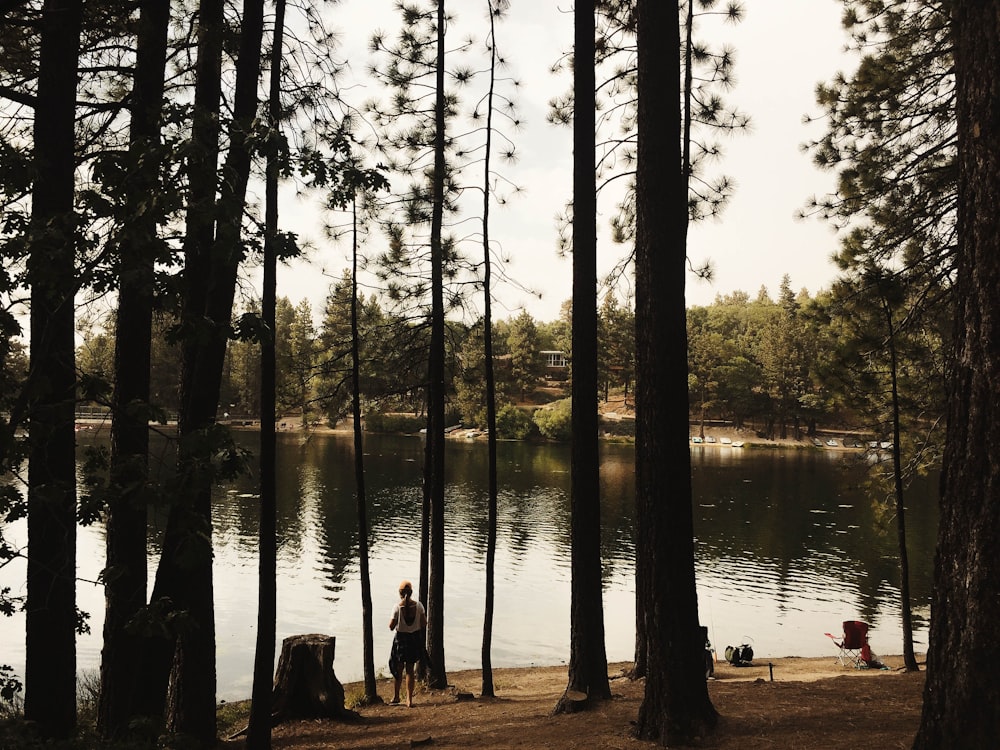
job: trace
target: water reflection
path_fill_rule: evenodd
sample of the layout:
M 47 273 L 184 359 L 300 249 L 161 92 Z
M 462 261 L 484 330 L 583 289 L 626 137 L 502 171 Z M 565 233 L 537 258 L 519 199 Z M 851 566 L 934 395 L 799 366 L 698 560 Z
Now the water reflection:
M 700 615 L 717 647 L 751 639 L 759 656 L 831 654 L 824 631 L 836 631 L 841 620 L 860 618 L 873 623 L 872 642 L 877 653 L 901 652 L 895 531 L 879 527 L 875 511 L 857 490 L 863 469 L 844 452 L 755 450 L 694 446 L 691 452 Z M 352 452 L 349 436 L 281 436 L 278 457 L 278 640 L 294 633 L 323 632 L 338 636 L 336 669 L 342 681 L 361 678 L 361 617 Z M 502 442 L 497 448 L 501 465 L 493 666 L 562 663 L 569 653 L 569 447 Z M 377 667 L 383 670 L 391 639 L 387 624 L 399 578 L 418 578 L 423 443 L 416 437 L 366 436 L 366 460 Z M 486 445 L 459 439 L 448 443 L 445 599 L 446 669 L 477 667 L 480 657 L 487 514 Z M 220 698 L 232 699 L 249 696 L 256 621 L 258 501 L 254 477 L 217 491 L 214 502 Z M 611 660 L 629 660 L 634 644 L 633 519 L 634 479 L 632 446 L 606 445 L 602 447 L 602 520 L 607 648 Z M 918 651 L 925 645 L 936 515 L 933 478 L 910 487 L 907 516 Z M 80 637 L 79 667 L 97 668 L 103 604 L 98 586 L 80 583 L 80 605 L 91 612 L 92 635 Z M 23 669 L 23 618 L 0 619 L 1 660 Z M 103 535 L 98 527 L 81 531 L 81 577 L 95 580 L 103 553 Z M 0 570 L 0 585 L 22 586 L 16 565 Z M 257 435 L 245 432 L 239 439 L 254 448 Z M 150 544 L 150 571 L 155 570 L 156 545 Z

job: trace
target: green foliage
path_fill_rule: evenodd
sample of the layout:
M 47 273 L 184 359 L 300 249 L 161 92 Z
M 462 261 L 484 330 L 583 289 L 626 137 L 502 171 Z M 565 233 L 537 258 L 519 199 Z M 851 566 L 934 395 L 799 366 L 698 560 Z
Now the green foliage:
M 600 427 L 601 431 L 605 437 L 624 438 L 635 438 L 636 432 L 636 423 L 634 419 L 622 419 L 620 420 L 608 420 L 600 422 Z
M 169 640 L 179 634 L 190 631 L 195 625 L 187 611 L 177 609 L 173 601 L 167 597 L 162 597 L 152 601 L 135 614 L 126 629 L 131 634 L 146 638 L 160 638 Z
M 405 433 L 409 434 L 418 432 L 426 427 L 426 417 L 401 414 L 388 414 L 373 412 L 365 415 L 365 429 L 370 432 L 391 433 Z
M 497 411 L 496 420 L 497 437 L 500 439 L 523 440 L 530 436 L 535 430 L 535 423 L 530 415 L 524 410 L 519 408 L 512 404 L 506 404 Z
M 571 422 L 572 412 L 572 400 L 567 398 L 555 402 L 534 412 L 533 420 L 539 431 L 544 437 L 558 441 L 568 441 L 572 435 L 572 426 Z
M 719 216 L 736 188 L 734 182 L 723 174 L 711 174 L 723 154 L 722 139 L 735 133 L 746 132 L 751 128 L 750 117 L 726 102 L 726 94 L 732 90 L 737 57 L 727 45 L 713 46 L 710 42 L 718 37 L 716 27 L 721 24 L 737 24 L 743 19 L 743 3 L 733 0 L 719 10 L 713 0 L 678 3 L 682 38 L 682 69 L 684 116 L 683 168 L 688 177 L 688 213 L 692 221 Z M 636 207 L 634 177 L 637 154 L 637 79 L 635 37 L 635 2 L 608 2 L 599 4 L 600 11 L 597 15 L 597 75 L 598 179 L 603 185 L 624 177 L 628 178 L 627 192 L 611 222 L 612 236 L 616 242 L 631 243 L 635 237 Z M 568 93 L 551 100 L 548 120 L 567 126 L 572 122 L 573 98 Z M 560 217 L 560 248 L 569 249 L 568 218 Z M 631 259 L 627 259 L 610 274 L 616 278 Z M 708 266 L 696 270 L 703 275 L 711 275 Z
M 103 333 L 86 337 L 76 352 L 76 362 L 80 372 L 78 379 L 78 390 L 81 401 L 109 404 L 113 378 L 114 346 L 113 332 L 109 334 Z
M 461 423 L 483 429 L 487 427 L 486 403 L 487 393 L 485 377 L 486 366 L 483 323 L 479 321 L 467 330 L 455 353 L 455 364 L 453 380 L 454 396 L 451 403 L 458 413 Z M 502 405 L 504 398 L 500 395 L 505 392 L 504 375 L 509 376 L 509 369 L 499 365 L 496 349 L 494 349 L 494 375 L 497 386 L 497 408 Z M 496 340 L 496 326 L 494 326 L 494 340 Z
M 102 445 L 86 446 L 84 453 L 83 472 L 83 481 L 86 491 L 82 494 L 78 503 L 77 516 L 79 522 L 83 525 L 91 525 L 100 519 L 108 503 L 108 475 L 110 464 L 110 450 L 108 446 Z
M 252 452 L 236 443 L 228 427 L 218 424 L 214 424 L 206 428 L 191 431 L 181 438 L 179 448 L 181 458 L 179 464 L 184 469 L 181 473 L 171 479 L 171 489 L 174 493 L 175 501 L 186 502 L 191 487 L 220 482 L 230 481 L 248 472 L 253 457 Z
M 531 315 L 524 311 L 510 323 L 507 339 L 507 348 L 510 354 L 512 384 L 519 392 L 522 399 L 529 393 L 533 391 L 543 370 L 543 364 L 540 357 L 539 337 L 537 327 Z
M 605 296 L 599 312 L 598 327 L 598 379 L 606 394 L 611 387 L 623 386 L 628 389 L 634 379 L 635 357 L 635 317 L 630 305 L 621 305 L 617 297 L 612 291 Z

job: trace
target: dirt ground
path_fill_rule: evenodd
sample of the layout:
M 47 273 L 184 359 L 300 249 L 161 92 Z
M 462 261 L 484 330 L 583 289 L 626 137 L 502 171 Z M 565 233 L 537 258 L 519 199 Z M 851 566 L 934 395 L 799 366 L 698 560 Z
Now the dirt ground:
M 631 731 L 642 697 L 643 683 L 621 677 L 625 664 L 609 666 L 613 700 L 577 714 L 552 716 L 552 710 L 567 684 L 566 666 L 501 669 L 493 670 L 497 698 L 481 699 L 481 677 L 478 671 L 450 673 L 448 690 L 430 691 L 419 688 L 413 709 L 401 705 L 381 705 L 360 709 L 361 719 L 350 723 L 324 720 L 290 722 L 273 728 L 273 747 L 290 750 L 429 747 L 434 748 L 639 748 L 655 746 L 632 738 Z M 924 673 L 905 673 L 900 657 L 882 657 L 889 670 L 857 670 L 840 666 L 833 658 L 789 658 L 755 659 L 752 667 L 736 668 L 721 662 L 709 684 L 710 697 L 720 714 L 719 728 L 697 746 L 717 750 L 812 750 L 894 749 L 911 747 L 919 720 Z M 387 700 L 393 695 L 390 681 L 379 681 L 380 695 Z M 348 697 L 362 693 L 358 684 L 344 685 Z M 243 739 L 227 741 L 226 746 L 243 745 Z M 459 693 L 472 693 L 471 698 L 460 700 Z

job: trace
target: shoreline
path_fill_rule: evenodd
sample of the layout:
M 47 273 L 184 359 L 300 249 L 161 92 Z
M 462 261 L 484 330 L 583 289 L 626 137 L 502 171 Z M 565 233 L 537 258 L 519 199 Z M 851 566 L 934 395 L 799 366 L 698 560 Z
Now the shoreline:
M 317 750 L 412 747 L 426 745 L 448 749 L 541 748 L 575 750 L 582 746 L 619 750 L 633 750 L 641 745 L 632 734 L 644 695 L 645 681 L 629 679 L 624 672 L 631 664 L 618 662 L 608 664 L 610 698 L 578 713 L 553 715 L 554 707 L 567 688 L 567 665 L 500 668 L 493 670 L 494 697 L 482 697 L 480 669 L 448 673 L 448 688 L 430 691 L 418 683 L 413 709 L 384 702 L 358 707 L 356 720 L 310 719 L 279 723 L 272 731 L 274 746 L 290 750 Z M 770 750 L 782 746 L 805 750 L 855 750 L 859 747 L 910 747 L 919 722 L 925 671 L 858 670 L 838 665 L 833 655 L 826 657 L 755 658 L 752 666 L 739 668 L 717 663 L 715 677 L 707 682 L 709 698 L 719 717 L 717 729 L 700 740 L 698 746 L 715 750 Z M 243 747 L 246 740 L 234 733 L 244 726 L 249 706 L 227 708 L 226 718 L 232 722 L 221 726 L 224 746 Z M 347 704 L 364 697 L 363 682 L 344 683 Z M 378 693 L 383 702 L 392 697 L 392 679 L 378 678 Z M 902 666 L 902 657 L 884 657 L 885 664 Z
M 689 447 L 724 450 L 759 449 L 772 450 L 776 449 L 813 450 L 855 454 L 873 450 L 868 444 L 858 438 L 859 445 L 845 445 L 845 435 L 852 435 L 851 431 L 819 430 L 817 438 L 778 438 L 770 439 L 758 437 L 754 431 L 749 429 L 739 430 L 732 428 L 705 428 L 705 438 L 714 438 L 714 442 L 693 442 L 699 431 L 697 423 L 689 423 Z M 280 422 L 276 432 L 280 434 L 335 435 L 351 434 L 353 429 L 350 425 L 333 427 L 318 425 L 304 429 L 300 423 L 286 420 L 283 427 Z M 444 434 L 447 440 L 486 441 L 486 433 L 473 428 L 453 427 Z M 600 432 L 600 440 L 607 442 L 635 442 L 633 437 L 605 432 Z M 259 421 L 251 425 L 228 424 L 233 429 L 249 431 L 259 430 Z M 395 432 L 365 434 L 388 434 L 417 437 L 419 433 Z M 828 445 L 826 441 L 835 438 L 837 445 Z M 558 444 L 558 442 L 544 439 L 540 442 Z M 818 440 L 822 445 L 816 445 L 814 440 Z
M 751 428 L 740 429 L 707 425 L 702 439 L 700 423 L 689 422 L 689 447 L 724 450 L 766 449 L 801 449 L 860 454 L 871 451 L 882 455 L 889 449 L 886 445 L 872 446 L 871 441 L 851 430 L 819 429 L 816 437 L 763 439 Z M 299 418 L 287 418 L 277 420 L 275 433 L 303 435 L 305 440 L 314 435 L 350 435 L 354 428 L 348 423 L 331 427 L 325 424 L 315 424 L 304 428 Z M 110 429 L 110 416 L 100 417 L 82 417 L 76 419 L 76 431 L 98 435 Z M 456 425 L 446 429 L 445 438 L 451 440 L 486 441 L 486 432 Z M 217 424 L 241 432 L 260 432 L 260 420 L 217 419 Z M 635 437 L 601 430 L 599 437 L 602 441 L 632 443 Z M 606 415 L 601 415 L 601 423 L 614 423 L 634 421 L 634 417 L 615 415 L 609 419 Z M 169 422 L 165 425 L 150 422 L 151 429 L 176 429 L 176 422 Z M 417 437 L 420 433 L 400 432 L 366 433 L 369 434 L 387 434 Z M 559 443 L 541 438 L 541 443 Z M 837 444 L 830 445 L 831 440 Z
M 715 674 L 708 682 L 813 682 L 847 676 L 870 678 L 899 673 L 905 669 L 902 655 L 878 656 L 885 669 L 858 669 L 840 664 L 836 655 L 816 657 L 785 656 L 781 657 L 755 656 L 750 665 L 737 667 L 716 655 Z M 553 665 L 536 665 L 493 668 L 494 682 L 504 684 L 509 677 L 522 677 L 533 674 L 545 677 L 568 676 L 568 664 Z M 464 669 L 448 673 L 449 690 L 479 695 L 482 680 L 482 669 Z M 608 662 L 609 679 L 625 679 L 633 662 Z M 352 691 L 363 691 L 363 680 L 342 683 L 349 696 Z M 380 692 L 383 685 L 391 689 L 392 679 L 384 676 L 377 676 Z M 918 664 L 924 669 L 926 656 L 918 653 Z

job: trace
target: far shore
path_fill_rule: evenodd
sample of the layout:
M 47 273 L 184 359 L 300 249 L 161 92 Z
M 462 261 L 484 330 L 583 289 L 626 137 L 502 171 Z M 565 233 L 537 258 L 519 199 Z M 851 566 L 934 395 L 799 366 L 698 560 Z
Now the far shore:
M 742 448 L 794 448 L 832 450 L 848 452 L 857 452 L 867 449 L 867 442 L 851 430 L 818 430 L 816 438 L 804 436 L 798 439 L 791 437 L 770 439 L 761 437 L 752 429 L 739 429 L 706 425 L 703 438 L 714 438 L 714 442 L 697 443 L 698 447 L 707 449 L 738 450 Z M 352 432 L 353 428 L 348 421 L 342 421 L 333 427 L 323 424 L 319 424 L 303 427 L 300 420 L 293 418 L 278 420 L 277 432 L 325 434 L 342 434 Z M 486 440 L 486 432 L 477 429 L 458 426 L 445 434 L 448 439 Z M 689 440 L 702 436 L 699 424 L 693 421 L 689 425 Z M 238 429 L 260 429 L 259 421 L 249 426 L 230 425 Z M 624 437 L 608 434 L 607 438 L 617 440 L 632 440 Z M 837 446 L 827 445 L 826 440 L 836 440 Z M 862 447 L 855 447 L 849 443 L 858 442 Z M 734 449 L 734 443 L 743 443 Z M 817 439 L 822 445 L 816 445 Z
M 708 450 L 781 449 L 805 449 L 859 453 L 871 450 L 868 437 L 854 430 L 818 429 L 815 437 L 804 435 L 800 438 L 764 438 L 751 428 L 737 429 L 730 426 L 705 425 L 703 432 L 699 422 L 690 422 L 689 427 L 689 440 L 693 446 Z M 350 434 L 353 428 L 349 420 L 342 420 L 334 426 L 318 422 L 305 426 L 297 415 L 276 420 L 276 432 L 307 435 Z M 110 417 L 99 417 L 76 418 L 77 431 L 99 434 L 110 427 Z M 486 432 L 476 429 L 455 425 L 446 432 L 446 437 L 455 440 L 486 440 Z M 222 417 L 217 422 L 238 431 L 260 431 L 260 420 L 236 419 Z M 602 423 L 629 421 L 634 419 L 633 415 L 621 416 L 613 412 L 602 415 Z M 611 431 L 602 431 L 601 437 L 610 441 L 631 442 L 633 438 L 615 434 Z M 151 423 L 152 428 L 176 430 L 176 422 L 170 422 L 165 425 Z

